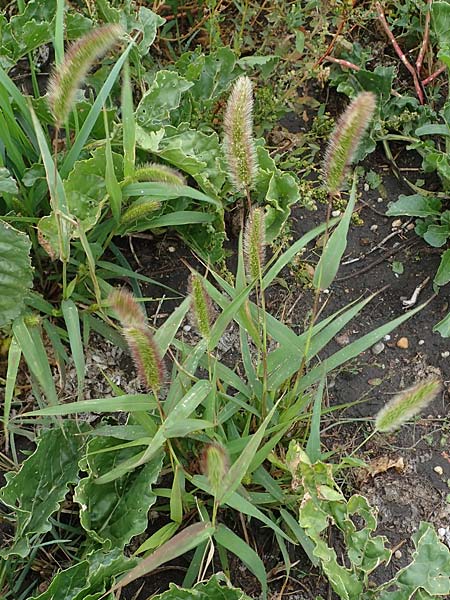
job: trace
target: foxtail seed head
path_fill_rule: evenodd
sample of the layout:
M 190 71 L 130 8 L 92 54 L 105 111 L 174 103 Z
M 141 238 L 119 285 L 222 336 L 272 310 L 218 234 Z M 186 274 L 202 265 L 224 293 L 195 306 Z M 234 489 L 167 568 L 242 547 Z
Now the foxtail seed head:
M 122 27 L 117 24 L 110 24 L 103 27 L 93 30 L 72 44 L 65 56 L 63 63 L 55 68 L 50 78 L 48 86 L 48 102 L 58 127 L 64 122 L 71 110 L 76 92 L 95 60 L 101 56 L 116 42 L 123 32 Z
M 432 401 L 439 393 L 442 387 L 440 381 L 436 379 L 429 379 L 429 380 L 421 382 L 410 388 L 399 393 L 379 411 L 376 417 L 375 424 L 375 430 L 382 432 L 387 432 L 395 430 L 411 418 L 416 415 Z
M 210 298 L 205 289 L 202 277 L 196 273 L 192 273 L 190 277 L 189 287 L 191 296 L 191 311 L 197 328 L 201 336 L 205 339 L 209 338 L 211 327 L 215 317 L 215 312 Z
M 156 394 L 160 389 L 164 383 L 165 373 L 164 365 L 155 341 L 153 336 L 146 326 L 137 326 L 133 327 L 124 327 L 123 334 L 127 342 L 137 369 L 139 378 L 142 384 Z
M 237 191 L 248 191 L 251 187 L 256 175 L 256 154 L 253 136 L 253 129 L 252 114 L 253 104 L 252 83 L 248 77 L 242 76 L 234 83 L 227 105 L 224 118 L 224 151 L 229 170 L 229 177 Z
M 160 209 L 161 205 L 160 201 L 145 197 L 137 200 L 127 208 L 121 216 L 121 224 L 126 225 L 144 218 L 151 214 Z
M 244 232 L 243 243 L 246 270 L 248 279 L 259 279 L 265 260 L 265 213 L 262 207 L 253 208 L 247 219 Z
M 116 289 L 111 292 L 108 299 L 110 305 L 118 316 L 123 327 L 132 326 L 145 326 L 146 322 L 144 313 L 140 306 L 130 292 L 123 288 L 121 289 Z
M 225 477 L 229 470 L 229 459 L 226 451 L 220 444 L 210 444 L 204 449 L 201 460 L 201 469 L 203 473 L 207 478 L 212 489 L 214 496 L 218 496 L 223 485 Z
M 156 163 L 148 163 L 137 168 L 134 174 L 133 179 L 137 181 L 148 181 L 165 183 L 178 186 L 186 184 L 186 180 L 177 170 L 165 165 Z
M 331 136 L 326 153 L 324 163 L 324 174 L 326 185 L 330 194 L 334 195 L 340 190 L 347 170 L 353 159 L 361 139 L 367 128 L 372 118 L 376 105 L 376 98 L 374 94 L 370 92 L 363 92 L 354 99 L 339 119 Z

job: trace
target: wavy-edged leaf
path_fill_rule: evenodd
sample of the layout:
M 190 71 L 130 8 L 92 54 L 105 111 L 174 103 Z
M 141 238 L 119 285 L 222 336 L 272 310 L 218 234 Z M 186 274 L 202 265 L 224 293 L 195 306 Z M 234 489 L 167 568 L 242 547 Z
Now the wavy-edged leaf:
M 84 560 L 65 570 L 59 572 L 52 580 L 46 591 L 42 594 L 29 600 L 97 600 L 101 598 L 105 600 L 113 600 L 112 594 L 105 595 L 106 590 L 114 583 L 116 577 L 136 566 L 136 559 L 125 557 L 119 549 L 115 549 L 108 553 L 97 551 L 91 554 Z
M 25 298 L 32 286 L 33 278 L 33 270 L 31 264 L 30 254 L 31 242 L 27 236 L 0 220 L 0 287 L 1 291 L 0 298 L 0 328 L 5 326 L 20 315 L 24 307 Z
M 157 499 L 152 490 L 152 486 L 159 476 L 163 462 L 163 453 L 159 452 L 141 469 L 125 474 L 116 481 L 99 486 L 94 483 L 99 475 L 110 471 L 117 464 L 133 455 L 135 449 L 127 448 L 115 451 L 104 452 L 105 449 L 112 450 L 119 441 L 113 438 L 96 437 L 88 442 L 85 466 L 88 476 L 80 481 L 75 491 L 74 499 L 80 506 L 80 521 L 82 526 L 93 539 L 103 545 L 106 550 L 113 548 L 124 548 L 133 537 L 144 532 L 148 523 L 147 512 Z
M 193 588 L 185 589 L 171 583 L 169 590 L 161 594 L 154 596 L 152 600 L 194 600 L 224 600 L 250 600 L 250 597 L 246 595 L 243 591 L 230 585 L 223 575 L 217 574 L 206 582 L 197 583 Z
M 85 439 L 80 433 L 85 432 L 89 429 L 87 425 L 79 425 L 73 421 L 66 421 L 61 427 L 46 431 L 40 436 L 36 449 L 30 457 L 24 461 L 19 472 L 6 474 L 7 484 L 0 491 L 0 500 L 15 511 L 16 521 L 16 529 L 14 539 L 10 545 L 0 551 L 0 556 L 6 558 L 12 555 L 27 556 L 30 550 L 30 541 L 37 534 L 43 534 L 50 530 L 52 526 L 49 519 L 63 501 L 71 483 L 75 483 L 78 477 L 80 454 Z

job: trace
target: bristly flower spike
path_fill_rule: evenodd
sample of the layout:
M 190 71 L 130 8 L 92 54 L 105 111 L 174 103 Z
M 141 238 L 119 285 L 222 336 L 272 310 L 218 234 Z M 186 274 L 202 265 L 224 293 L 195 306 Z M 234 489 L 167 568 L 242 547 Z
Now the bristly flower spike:
M 156 395 L 164 383 L 165 373 L 164 364 L 153 336 L 149 330 L 146 323 L 144 314 L 140 307 L 131 294 L 125 290 L 114 290 L 109 297 L 109 303 L 119 317 L 123 328 L 122 332 L 127 342 L 137 369 L 139 378 L 144 386 L 149 389 Z
M 229 457 L 224 447 L 216 443 L 214 443 L 207 446 L 203 451 L 201 459 L 201 469 L 203 473 L 207 478 L 211 487 L 214 496 L 218 497 L 223 487 L 225 478 L 229 470 Z
M 186 185 L 186 181 L 179 171 L 166 165 L 155 163 L 147 163 L 137 168 L 132 179 L 139 181 L 148 181 L 165 183 L 176 186 L 181 186 Z
M 201 336 L 205 339 L 209 339 L 211 327 L 215 317 L 215 313 L 211 299 L 207 293 L 204 286 L 202 277 L 197 273 L 192 273 L 190 277 L 189 285 L 191 297 L 191 313 L 194 319 L 195 324 Z
M 58 128 L 65 121 L 71 110 L 76 92 L 96 59 L 103 55 L 118 39 L 123 33 L 122 27 L 117 24 L 110 24 L 103 27 L 93 30 L 74 43 L 69 49 L 65 56 L 63 63 L 55 68 L 50 78 L 48 86 L 48 102 Z
M 247 219 L 243 239 L 243 247 L 247 277 L 252 280 L 260 278 L 265 261 L 265 247 L 266 243 L 265 236 L 265 213 L 263 208 L 259 207 L 253 208 Z
M 116 289 L 111 292 L 108 299 L 111 306 L 119 318 L 123 327 L 130 326 L 145 326 L 146 322 L 144 313 L 141 307 L 130 292 L 124 288 L 120 289 Z
M 421 382 L 410 388 L 399 393 L 380 410 L 376 417 L 375 424 L 375 430 L 381 432 L 387 432 L 395 430 L 411 418 L 416 415 L 423 409 L 438 395 L 442 388 L 441 383 L 439 380 L 433 378 L 428 380 Z
M 254 181 L 256 174 L 256 152 L 253 137 L 253 123 L 252 119 L 253 99 L 252 84 L 248 76 L 241 76 L 234 84 L 227 104 L 224 119 L 224 151 L 229 170 L 229 178 L 237 191 L 248 193 Z
M 324 176 L 326 185 L 330 195 L 335 195 L 340 191 L 346 172 L 353 159 L 362 137 L 369 125 L 376 107 L 376 96 L 371 92 L 363 92 L 354 99 L 339 119 L 333 132 L 326 153 L 324 163 Z

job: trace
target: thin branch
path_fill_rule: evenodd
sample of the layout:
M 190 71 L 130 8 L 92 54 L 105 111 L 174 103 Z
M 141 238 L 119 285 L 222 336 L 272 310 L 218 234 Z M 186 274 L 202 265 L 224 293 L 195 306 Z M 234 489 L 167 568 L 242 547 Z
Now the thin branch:
M 428 0 L 426 16 L 425 21 L 423 41 L 418 57 L 416 61 L 416 71 L 418 76 L 420 76 L 420 72 L 423 64 L 423 60 L 429 43 L 430 22 L 431 16 L 431 8 L 433 0 Z
M 435 79 L 442 73 L 447 69 L 446 65 L 443 65 L 432 74 L 421 82 L 423 87 L 424 86 L 425 86 L 432 82 Z
M 336 58 L 332 56 L 325 56 L 324 60 L 335 63 L 343 67 L 357 71 L 361 70 L 359 66 L 349 61 L 342 59 Z
M 401 49 L 388 24 L 382 7 L 380 3 L 376 1 L 376 7 L 380 21 L 395 51 L 402 62 L 411 74 L 413 78 L 415 90 L 420 103 L 423 105 L 425 98 L 421 82 L 420 82 L 416 71 Z

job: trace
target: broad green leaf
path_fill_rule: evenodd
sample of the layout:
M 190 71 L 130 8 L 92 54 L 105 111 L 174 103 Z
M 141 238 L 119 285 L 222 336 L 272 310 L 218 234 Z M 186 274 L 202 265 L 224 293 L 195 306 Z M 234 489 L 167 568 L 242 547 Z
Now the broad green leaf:
M 125 557 L 117 547 L 108 553 L 98 550 L 88 555 L 86 559 L 65 570 L 61 571 L 55 575 L 46 591 L 42 594 L 29 600 L 100 600 L 114 600 L 112 594 L 106 595 L 106 591 L 114 582 L 117 577 L 136 565 L 137 559 Z
M 395 578 L 385 585 L 387 589 L 398 588 L 394 591 L 384 591 L 380 593 L 380 600 L 400 600 L 404 598 L 427 598 L 450 597 L 450 550 L 438 538 L 433 528 L 429 523 L 421 522 L 418 531 L 411 536 L 416 548 L 411 563 L 397 573 Z
M 237 556 L 257 578 L 261 585 L 263 599 L 267 599 L 267 593 L 268 589 L 267 582 L 267 576 L 263 562 L 256 552 L 243 540 L 222 523 L 217 526 L 214 536 L 215 541 L 225 549 L 231 552 Z
M 438 332 L 441 336 L 445 338 L 450 337 L 450 314 L 449 312 L 446 316 L 433 327 L 433 332 Z
M 153 596 L 153 600 L 244 600 L 250 600 L 250 597 L 246 595 L 243 591 L 230 585 L 224 576 L 218 574 L 213 576 L 206 582 L 197 583 L 193 588 L 185 589 L 178 586 L 172 583 L 170 585 L 170 589 L 164 593 Z
M 33 270 L 31 264 L 30 253 L 31 243 L 28 236 L 0 220 L 0 286 L 1 290 L 0 299 L 0 329 L 8 324 L 20 315 L 23 310 L 27 293 L 31 289 L 33 280 Z
M 136 16 L 133 10 L 130 15 L 121 10 L 121 22 L 130 34 L 140 33 L 136 44 L 139 57 L 142 57 L 148 54 L 149 49 L 155 40 L 158 28 L 165 23 L 165 19 L 160 16 L 145 6 L 141 6 Z
M 176 71 L 159 70 L 156 75 L 155 78 L 147 92 L 143 96 L 136 110 L 136 120 L 139 125 L 147 131 L 157 130 L 163 125 L 169 124 L 171 111 L 178 108 L 182 95 L 194 84 L 181 77 Z
M 447 66 L 450 66 L 450 37 L 449 33 L 450 29 L 450 6 L 448 2 L 435 0 L 431 5 L 431 21 L 437 38 L 439 51 L 438 56 Z
M 191 550 L 200 544 L 210 539 L 215 529 L 209 522 L 197 522 L 189 526 L 177 534 L 148 557 L 144 559 L 134 568 L 130 571 L 117 583 L 111 588 L 110 592 L 114 592 L 124 587 L 133 581 L 142 577 L 153 571 L 161 565 L 182 555 Z
M 10 173 L 8 169 L 4 167 L 0 167 L 0 196 L 4 194 L 18 194 L 18 189 L 17 184 L 15 180 Z
M 440 264 L 437 272 L 434 279 L 434 283 L 439 286 L 443 286 L 450 282 L 450 250 L 446 250 L 442 255 Z
M 144 532 L 148 523 L 147 513 L 156 500 L 156 496 L 151 489 L 159 476 L 163 461 L 163 453 L 159 452 L 143 468 L 124 475 L 119 479 L 101 486 L 96 484 L 98 477 L 114 468 L 117 464 L 134 455 L 134 448 L 129 448 L 115 451 L 99 452 L 106 449 L 111 450 L 119 444 L 114 438 L 96 437 L 88 442 L 84 469 L 89 475 L 80 481 L 75 491 L 74 499 L 80 506 L 80 522 L 85 531 L 106 550 L 125 547 L 133 537 Z
M 386 213 L 389 216 L 409 216 L 416 217 L 439 216 L 441 212 L 442 201 L 438 198 L 428 197 L 422 196 L 418 194 L 406 196 L 401 194 L 398 199 L 398 200 L 390 204 Z
M 330 286 L 336 275 L 347 244 L 347 235 L 356 200 L 356 191 L 357 179 L 355 174 L 353 184 L 348 203 L 343 216 L 341 220 L 329 238 L 324 248 L 320 259 L 316 267 L 313 280 L 313 284 L 316 289 L 324 290 Z
M 59 507 L 69 489 L 69 485 L 75 483 L 78 477 L 80 453 L 84 443 L 84 438 L 81 434 L 89 429 L 87 425 L 79 425 L 72 421 L 65 421 L 60 427 L 45 431 L 38 440 L 37 448 L 30 457 L 24 461 L 19 472 L 6 474 L 7 483 L 0 491 L 0 500 L 15 511 L 16 523 L 15 535 L 9 547 L 0 551 L 0 555 L 4 558 L 14 555 L 24 557 L 28 555 L 32 538 L 37 534 L 41 535 L 51 530 L 50 517 Z

